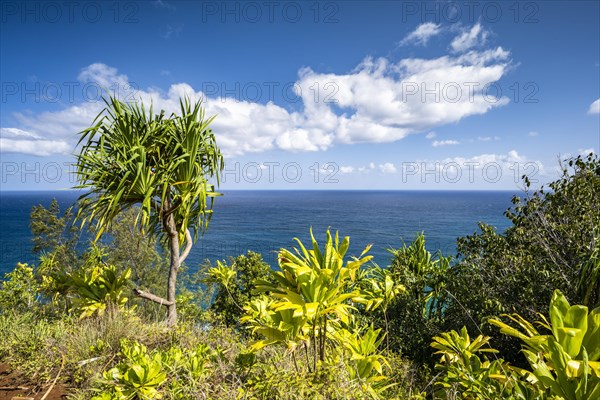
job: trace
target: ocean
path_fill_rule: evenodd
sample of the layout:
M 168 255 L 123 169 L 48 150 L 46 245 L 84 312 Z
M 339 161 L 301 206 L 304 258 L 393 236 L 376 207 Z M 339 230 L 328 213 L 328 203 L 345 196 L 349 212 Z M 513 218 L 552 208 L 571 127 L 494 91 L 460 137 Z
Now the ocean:
M 367 244 L 373 244 L 370 254 L 374 256 L 374 261 L 381 266 L 389 265 L 390 257 L 389 248 L 402 246 L 403 241 L 408 244 L 420 232 L 424 232 L 428 249 L 433 252 L 440 250 L 446 255 L 456 255 L 456 238 L 477 232 L 477 222 L 485 222 L 502 231 L 510 225 L 503 213 L 511 204 L 512 191 L 225 191 L 224 196 L 216 199 L 213 217 L 207 231 L 195 244 L 186 262 L 192 273 L 206 258 L 212 262 L 245 253 L 249 250 L 262 253 L 264 260 L 276 266 L 276 251 L 283 247 L 290 248 L 295 245 L 294 237 L 300 238 L 305 244 L 309 243 L 309 229 L 312 225 L 316 239 L 323 243 L 327 227 L 339 231 L 340 236 L 350 236 L 350 247 L 348 255 L 359 255 Z M 48 207 L 53 198 L 57 198 L 62 211 L 74 203 L 80 193 L 74 191 L 14 192 L 0 192 L 0 277 L 20 262 L 36 263 L 37 256 L 31 253 L 32 238 L 29 226 L 29 213 L 34 205 L 41 204 Z

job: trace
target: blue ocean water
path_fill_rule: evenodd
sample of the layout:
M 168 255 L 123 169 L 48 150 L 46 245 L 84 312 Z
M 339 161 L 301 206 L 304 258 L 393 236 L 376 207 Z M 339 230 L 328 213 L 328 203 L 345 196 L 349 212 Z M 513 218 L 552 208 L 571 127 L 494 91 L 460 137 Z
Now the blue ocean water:
M 207 232 L 194 246 L 186 262 L 192 272 L 205 258 L 214 261 L 241 254 L 251 250 L 262 253 L 265 260 L 276 266 L 276 251 L 283 247 L 293 247 L 295 236 L 307 243 L 311 225 L 318 240 L 324 241 L 325 229 L 339 230 L 341 236 L 351 236 L 349 255 L 359 255 L 366 244 L 373 243 L 371 253 L 375 262 L 382 266 L 387 265 L 390 259 L 388 248 L 402 246 L 402 240 L 410 242 L 418 232 L 424 231 L 429 250 L 454 256 L 456 238 L 476 232 L 479 221 L 491 224 L 501 232 L 510 224 L 502 214 L 509 206 L 513 192 L 502 191 L 226 191 L 224 196 L 216 199 L 214 214 Z M 12 269 L 18 261 L 35 263 L 37 257 L 31 253 L 32 238 L 29 226 L 29 214 L 33 205 L 42 204 L 47 208 L 53 198 L 57 198 L 62 210 L 74 203 L 80 193 L 73 191 L 39 192 L 0 192 L 0 276 Z

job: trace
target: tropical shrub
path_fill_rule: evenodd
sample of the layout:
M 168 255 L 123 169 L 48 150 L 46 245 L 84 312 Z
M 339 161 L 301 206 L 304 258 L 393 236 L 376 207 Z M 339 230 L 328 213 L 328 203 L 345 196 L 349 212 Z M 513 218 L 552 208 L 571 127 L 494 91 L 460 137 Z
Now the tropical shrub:
M 228 265 L 217 260 L 215 268 L 209 264 L 205 266 L 206 272 L 206 276 L 203 280 L 204 284 L 215 285 L 215 290 L 210 309 L 226 326 L 239 326 L 241 318 L 244 314 L 243 306 L 255 297 L 255 286 L 254 282 L 258 280 L 269 281 L 271 268 L 268 264 L 264 262 L 261 254 L 249 251 L 244 255 L 240 255 L 234 258 L 230 258 Z
M 450 257 L 445 257 L 440 253 L 434 256 L 426 249 L 426 241 L 423 234 L 419 234 L 412 243 L 397 249 L 389 249 L 393 256 L 389 269 L 392 280 L 403 285 L 404 289 L 397 294 L 389 306 L 389 333 L 391 340 L 391 348 L 420 363 L 426 364 L 432 361 L 429 345 L 432 337 L 441 332 L 445 315 L 445 309 L 450 299 L 446 288 L 447 276 L 450 269 Z
M 464 326 L 460 332 L 454 331 L 442 333 L 435 338 L 431 346 L 437 350 L 434 354 L 440 355 L 439 363 L 435 366 L 442 374 L 440 379 L 435 382 L 436 391 L 435 392 L 436 398 L 449 399 L 460 398 L 493 400 L 498 399 L 515 399 L 530 400 L 543 398 L 542 393 L 526 381 L 521 379 L 520 370 L 513 368 L 502 359 L 495 356 L 498 352 L 489 345 L 490 337 L 480 335 L 472 340 Z M 489 359 L 485 354 L 490 354 Z
M 79 313 L 80 318 L 90 317 L 95 314 L 102 315 L 107 308 L 123 309 L 128 299 L 124 294 L 124 290 L 128 287 L 131 270 L 127 269 L 119 274 L 115 266 L 105 264 L 102 259 L 105 255 L 100 247 L 92 246 L 86 255 L 82 267 L 72 272 L 66 272 L 60 269 L 56 269 L 51 266 L 52 260 L 42 259 L 41 269 L 56 271 L 44 276 L 44 288 L 47 293 L 54 293 L 54 302 L 62 295 L 72 300 L 67 304 L 73 304 L 71 310 Z
M 142 344 L 136 342 L 130 343 L 124 340 L 121 343 L 120 354 L 123 359 L 119 364 L 104 373 L 101 383 L 105 389 L 103 393 L 95 397 L 96 400 L 104 400 L 113 399 L 117 400 L 134 399 L 146 400 L 157 399 L 162 397 L 158 390 L 166 381 L 167 377 L 164 371 L 163 360 L 163 355 L 158 351 L 148 352 L 147 348 Z
M 35 306 L 40 296 L 40 286 L 35 277 L 34 268 L 22 263 L 17 263 L 17 265 L 12 271 L 5 274 L 5 280 L 0 283 L 0 310 L 15 312 L 25 312 Z
M 523 343 L 522 350 L 529 364 L 528 368 L 518 368 L 495 356 L 498 351 L 489 346 L 490 337 L 480 335 L 472 341 L 464 326 L 460 332 L 451 331 L 434 338 L 432 345 L 440 356 L 440 362 L 436 367 L 443 373 L 436 383 L 436 395 L 442 398 L 517 399 L 550 399 L 583 400 L 597 399 L 600 395 L 600 307 L 588 313 L 588 307 L 581 305 L 570 305 L 562 293 L 556 289 L 551 300 L 549 309 L 550 321 L 540 314 L 541 320 L 535 325 L 547 332 L 540 332 L 536 326 L 517 314 L 505 315 L 509 323 L 493 318 L 490 323 L 500 328 L 500 333 L 518 338 Z M 493 355 L 494 359 L 482 358 L 485 353 Z
M 598 306 L 600 283 L 600 264 L 598 260 L 598 245 L 600 237 L 600 159 L 598 155 L 589 154 L 568 160 L 562 164 L 562 177 L 539 190 L 531 190 L 532 182 L 524 175 L 525 197 L 513 197 L 513 207 L 505 213 L 512 225 L 504 232 L 497 232 L 494 227 L 481 223 L 479 233 L 457 239 L 458 263 L 450 269 L 446 288 L 453 296 L 444 311 L 445 317 L 444 330 L 456 330 L 465 324 L 471 332 L 477 329 L 492 337 L 496 346 L 510 363 L 524 367 L 528 363 L 519 352 L 519 343 L 514 337 L 502 335 L 486 322 L 491 318 L 504 313 L 518 313 L 529 321 L 537 319 L 539 313 L 545 313 L 554 291 L 558 289 L 574 302 L 594 308 Z
M 556 289 L 551 300 L 549 312 L 550 322 L 544 317 L 536 324 L 550 332 L 545 334 L 539 332 L 534 325 L 517 314 L 506 316 L 518 329 L 498 319 L 492 319 L 490 323 L 499 327 L 502 333 L 516 337 L 523 342 L 523 350 L 531 369 L 525 377 L 554 396 L 570 400 L 596 399 L 600 397 L 600 307 L 588 312 L 588 307 L 581 305 L 571 305 L 560 291 Z

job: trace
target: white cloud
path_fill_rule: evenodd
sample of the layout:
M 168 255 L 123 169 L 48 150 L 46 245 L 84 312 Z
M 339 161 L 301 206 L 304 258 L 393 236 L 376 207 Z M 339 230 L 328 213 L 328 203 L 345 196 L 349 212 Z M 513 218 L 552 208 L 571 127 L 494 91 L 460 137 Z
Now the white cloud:
M 600 98 L 599 98 L 591 104 L 588 110 L 588 114 L 600 114 Z
M 0 152 L 5 153 L 18 153 L 42 156 L 46 156 L 54 154 L 66 154 L 72 151 L 73 147 L 64 141 L 58 140 L 45 140 L 32 133 L 17 129 L 11 128 L 0 128 Z
M 427 139 L 432 139 L 436 137 L 437 135 L 436 133 L 432 131 L 433 132 L 429 132 L 425 137 Z
M 94 63 L 82 69 L 82 70 L 78 76 L 78 80 L 87 83 L 93 83 L 98 85 L 105 89 L 113 91 L 117 88 L 122 88 L 129 84 L 128 76 L 118 74 L 117 69 L 106 65 L 102 63 Z
M 440 33 L 441 31 L 441 25 L 430 22 L 426 22 L 421 24 L 413 31 L 404 38 L 400 43 L 401 46 L 412 44 L 416 44 L 425 46 L 430 38 Z
M 445 56 L 434 59 L 407 58 L 394 63 L 384 58 L 375 59 L 367 58 L 352 71 L 346 74 L 322 74 L 307 68 L 301 69 L 296 83 L 297 93 L 303 104 L 303 109 L 294 112 L 271 102 L 264 104 L 227 97 L 209 98 L 186 83 L 172 84 L 166 93 L 153 88 L 126 92 L 128 100 L 140 99 L 147 104 L 152 102 L 155 110 L 164 109 L 167 113 L 179 111 L 179 98 L 186 94 L 193 100 L 205 98 L 206 115 L 218 115 L 211 126 L 226 157 L 277 149 L 294 152 L 303 151 L 323 151 L 339 143 L 382 143 L 400 140 L 407 135 L 431 130 L 436 127 L 457 122 L 466 117 L 484 114 L 495 108 L 507 104 L 509 98 L 486 98 L 482 92 L 484 86 L 500 79 L 505 73 L 510 63 L 508 52 L 499 47 L 481 52 L 473 51 L 457 56 Z M 57 111 L 34 114 L 18 113 L 13 114 L 19 126 L 7 128 L 27 131 L 37 139 L 56 140 L 75 145 L 78 132 L 88 127 L 104 105 L 102 101 L 87 101 Z M 106 88 L 129 88 L 131 84 L 127 76 L 104 64 L 96 63 L 83 69 L 78 78 L 84 82 L 94 82 Z M 469 84 L 459 88 L 460 98 L 445 99 L 446 87 L 462 83 Z M 440 93 L 434 96 L 426 95 L 432 88 Z M 13 140 L 26 140 L 22 137 Z M 20 147 L 11 145 L 14 150 Z
M 451 43 L 451 47 L 454 52 L 463 52 L 471 48 L 478 46 L 484 45 L 490 33 L 482 27 L 480 23 L 476 23 L 470 30 L 463 29 L 461 34 L 455 37 Z
M 392 163 L 387 162 L 382 164 L 381 164 L 378 166 L 381 172 L 385 174 L 386 173 L 395 173 L 398 171 L 397 170 L 396 166 Z
M 440 141 L 436 140 L 432 142 L 432 146 L 435 147 L 445 146 L 450 145 L 456 145 L 460 143 L 459 141 L 453 140 L 442 140 Z
M 471 176 L 475 179 L 482 179 L 486 182 L 492 182 L 502 180 L 516 184 L 521 183 L 521 174 L 526 174 L 533 180 L 539 180 L 541 176 L 546 173 L 543 163 L 538 160 L 532 160 L 520 154 L 514 149 L 505 154 L 486 153 L 470 157 L 453 157 L 431 162 L 426 162 L 428 169 L 436 168 L 437 170 L 442 171 L 450 166 L 458 167 L 465 177 Z
M 579 149 L 578 151 L 580 155 L 586 155 L 586 156 L 590 154 L 591 153 L 595 153 L 595 149 L 593 148 L 587 148 L 585 149 Z
M 539 132 L 535 131 L 530 131 L 528 134 L 528 136 L 532 137 L 536 137 L 539 136 Z
M 39 156 L 47 156 L 55 154 L 67 154 L 72 150 L 72 146 L 63 141 L 49 140 L 17 140 L 0 138 L 0 152 L 7 153 L 16 153 L 29 154 Z
M 21 129 L 15 128 L 0 128 L 0 138 L 27 139 L 43 139 L 38 135 Z
M 387 162 L 380 164 L 375 164 L 374 162 L 370 162 L 369 164 L 358 167 L 350 166 L 341 166 L 339 170 L 343 174 L 350 174 L 355 172 L 362 173 L 369 173 L 377 170 L 384 174 L 396 173 L 397 169 L 394 163 Z
M 481 169 L 490 164 L 497 164 L 508 170 L 510 167 L 514 167 L 514 163 L 522 163 L 531 162 L 525 157 L 520 155 L 517 151 L 513 149 L 506 154 L 482 154 L 468 158 L 460 157 L 447 158 L 441 161 L 445 163 L 453 162 L 462 165 L 472 165 L 474 169 Z M 540 165 L 541 165 L 541 162 L 535 161 Z

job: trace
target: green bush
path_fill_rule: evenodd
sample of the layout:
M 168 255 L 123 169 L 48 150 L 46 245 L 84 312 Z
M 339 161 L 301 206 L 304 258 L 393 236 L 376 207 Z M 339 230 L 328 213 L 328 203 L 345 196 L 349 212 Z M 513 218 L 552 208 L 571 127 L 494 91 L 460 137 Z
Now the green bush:
M 219 320 L 227 326 L 239 327 L 240 320 L 244 313 L 243 305 L 247 303 L 254 298 L 255 281 L 260 279 L 265 280 L 269 280 L 271 267 L 264 262 L 261 254 L 250 251 L 245 255 L 240 255 L 234 258 L 230 258 L 229 265 L 218 262 L 214 268 L 209 264 L 205 265 L 202 270 L 206 275 L 203 283 L 215 286 L 215 293 L 209 308 Z M 225 277 L 224 273 L 230 274 Z

